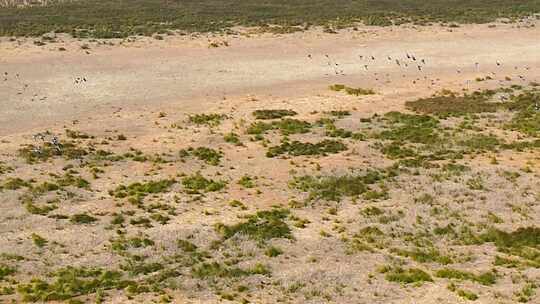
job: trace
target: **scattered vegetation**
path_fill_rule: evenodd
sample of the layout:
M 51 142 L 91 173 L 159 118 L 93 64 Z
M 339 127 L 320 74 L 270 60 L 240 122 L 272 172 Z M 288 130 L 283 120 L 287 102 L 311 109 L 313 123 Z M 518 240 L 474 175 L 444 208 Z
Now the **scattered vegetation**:
M 192 155 L 205 162 L 208 164 L 216 166 L 220 163 L 223 153 L 220 151 L 215 150 L 211 148 L 206 147 L 202 147 L 192 148 L 191 147 L 187 149 L 182 149 L 179 153 L 181 157 L 186 157 Z
M 198 114 L 189 116 L 188 120 L 192 123 L 198 125 L 206 125 L 212 127 L 218 126 L 226 116 L 223 114 L 217 114 L 214 113 L 210 114 Z
M 292 238 L 291 230 L 284 220 L 288 217 L 290 211 L 283 209 L 275 209 L 268 211 L 260 211 L 255 214 L 246 217 L 247 221 L 230 226 L 222 224 L 216 225 L 216 230 L 221 234 L 224 239 L 228 239 L 238 234 L 243 234 L 256 241 L 263 243 L 274 238 Z
M 253 116 L 254 115 L 256 119 L 266 120 L 271 119 L 279 119 L 288 116 L 294 116 L 298 113 L 292 110 L 282 109 L 267 110 L 269 109 L 264 109 L 262 110 L 257 110 L 253 112 Z
M 317 143 L 307 143 L 296 141 L 291 142 L 287 141 L 278 146 L 270 147 L 266 153 L 267 157 L 275 157 L 284 154 L 288 154 L 292 156 L 311 155 L 320 155 L 325 156 L 328 154 L 333 154 L 341 152 L 347 150 L 347 146 L 340 141 L 334 140 L 324 140 Z
M 217 181 L 203 177 L 200 173 L 196 173 L 196 174 L 182 178 L 182 184 L 185 188 L 187 192 L 193 194 L 203 192 L 211 192 L 218 191 L 224 188 L 227 184 L 223 181 Z
M 350 87 L 340 84 L 335 84 L 330 86 L 330 90 L 337 91 L 345 91 L 347 94 L 352 95 L 358 96 L 363 95 L 372 95 L 376 93 L 371 89 L 355 88 Z
M 432 277 L 426 272 L 418 268 L 414 268 L 404 269 L 400 267 L 390 268 L 392 267 L 386 267 L 381 270 L 382 273 L 385 273 L 385 277 L 388 281 L 406 284 L 416 283 L 431 282 L 433 281 Z
M 411 1 L 404 5 L 391 2 L 361 2 L 347 1 L 338 5 L 332 1 L 326 0 L 315 2 L 303 1 L 285 4 L 275 0 L 266 2 L 230 0 L 222 1 L 208 0 L 201 2 L 180 3 L 155 0 L 127 4 L 121 1 L 109 0 L 100 2 L 92 1 L 75 2 L 71 1 L 60 1 L 51 5 L 33 5 L 20 8 L 14 6 L 3 7 L 0 16 L 0 35 L 5 36 L 39 36 L 51 32 L 65 32 L 77 37 L 122 38 L 132 35 L 146 35 L 163 34 L 170 30 L 179 30 L 193 32 L 207 32 L 224 31 L 235 25 L 252 26 L 261 26 L 261 30 L 284 33 L 306 28 L 301 24 L 324 25 L 327 32 L 362 22 L 368 25 L 385 26 L 404 23 L 427 24 L 441 22 L 457 26 L 456 23 L 485 23 L 504 16 L 514 18 L 525 16 L 540 11 L 539 5 L 535 2 L 515 2 L 498 1 L 487 3 L 482 0 L 469 1 L 456 6 L 441 0 L 427 2 Z M 130 16 L 129 20 L 117 16 Z
M 318 177 L 308 176 L 304 176 L 296 177 L 290 182 L 290 186 L 296 189 L 309 193 L 309 199 L 311 200 L 320 199 L 332 201 L 340 201 L 344 196 L 353 197 L 361 195 L 370 189 L 369 186 L 383 180 L 386 176 L 377 171 L 368 171 L 363 174 L 357 175 L 325 176 Z

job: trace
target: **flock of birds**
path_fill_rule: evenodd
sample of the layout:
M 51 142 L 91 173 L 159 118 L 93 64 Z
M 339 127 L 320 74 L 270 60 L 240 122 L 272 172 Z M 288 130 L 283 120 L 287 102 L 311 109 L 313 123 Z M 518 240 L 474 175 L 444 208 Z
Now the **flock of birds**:
M 372 72 L 375 81 L 381 80 L 385 77 L 386 83 L 391 83 L 389 73 L 383 74 L 375 71 L 383 65 L 393 66 L 409 73 L 416 72 L 411 82 L 414 86 L 422 80 L 428 81 L 428 89 L 435 85 L 442 80 L 439 78 L 429 78 L 428 68 L 430 67 L 426 58 L 422 58 L 415 54 L 410 52 L 405 52 L 403 56 L 396 57 L 389 55 L 375 57 L 374 55 L 358 55 L 357 59 L 360 63 L 354 63 L 355 71 L 357 73 L 359 68 L 367 73 Z M 331 70 L 324 76 L 346 76 L 345 69 L 346 64 L 341 64 L 335 59 L 328 54 L 324 54 L 324 62 Z M 469 64 L 469 68 L 456 68 L 456 74 L 461 74 L 468 69 L 473 72 L 477 73 L 481 73 L 479 61 Z M 527 81 L 526 77 L 521 74 L 520 71 L 530 71 L 530 66 L 520 67 L 514 66 L 514 71 L 519 72 L 515 76 L 522 81 Z M 482 80 L 492 80 L 497 74 L 496 70 L 492 70 L 486 74 L 490 77 L 486 77 Z M 500 69 L 504 67 L 500 60 L 496 60 L 493 67 Z M 315 57 L 311 54 L 307 54 L 308 60 L 313 60 Z M 466 80 L 465 83 L 469 87 L 471 80 Z M 402 73 L 401 78 L 407 78 L 406 74 Z M 499 80 L 500 83 L 507 80 L 505 75 L 504 79 Z M 349 62 L 348 67 L 352 66 Z
M 390 77 L 400 77 L 407 81 L 411 81 L 411 85 L 423 84 L 427 84 L 427 88 L 430 89 L 435 86 L 443 84 L 440 78 L 430 74 L 430 67 L 437 67 L 437 64 L 412 52 L 403 52 L 402 55 L 376 55 L 371 54 L 367 55 L 357 55 L 353 60 L 343 64 L 328 54 L 324 54 L 323 60 L 318 62 L 319 68 L 322 63 L 331 70 L 324 76 L 346 76 L 345 69 L 352 69 L 352 74 L 356 74 L 360 73 L 366 76 L 366 80 L 374 80 L 378 82 L 382 81 L 387 84 L 392 82 Z M 22 77 L 19 73 L 11 74 L 6 71 L 1 74 L 5 83 L 13 79 L 17 84 L 11 87 L 17 90 L 17 95 L 21 95 L 27 91 L 29 87 L 28 83 L 22 81 Z M 491 71 L 483 73 L 483 77 L 479 77 L 476 81 L 495 80 L 498 71 L 505 66 L 499 59 L 485 69 L 492 69 Z M 472 62 L 454 70 L 458 74 L 465 72 L 474 72 L 478 76 L 480 72 L 480 62 Z M 528 81 L 522 73 L 532 69 L 528 66 L 520 67 L 514 66 L 512 76 L 518 78 L 522 81 Z M 81 84 L 85 84 L 90 80 L 85 76 L 74 77 L 73 82 L 78 89 Z M 399 68 L 402 75 L 393 76 L 388 71 L 388 67 Z M 31 93 L 31 101 L 42 101 L 47 99 L 47 96 L 41 96 Z M 504 75 L 498 79 L 499 83 L 510 80 L 508 76 Z M 465 83 L 468 89 L 473 79 L 465 79 Z M 308 54 L 307 56 L 310 61 L 316 61 L 314 55 Z M 504 97 L 501 97 L 503 102 Z

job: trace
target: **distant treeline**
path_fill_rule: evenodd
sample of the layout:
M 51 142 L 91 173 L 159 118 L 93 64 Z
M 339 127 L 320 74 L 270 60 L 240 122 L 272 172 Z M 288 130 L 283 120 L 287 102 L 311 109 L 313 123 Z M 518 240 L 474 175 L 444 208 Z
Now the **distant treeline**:
M 449 23 L 486 23 L 501 17 L 519 18 L 540 12 L 540 0 L 359 0 L 164 0 L 81 0 L 77 1 L 33 0 L 0 0 L 4 7 L 0 8 L 0 36 L 38 36 L 51 31 L 68 33 L 78 37 L 112 38 L 133 35 L 149 35 L 175 30 L 194 32 L 223 31 L 235 25 L 254 26 L 276 25 L 284 32 L 304 29 L 312 25 L 324 25 L 330 30 L 350 26 L 358 22 L 370 25 L 387 25 L 409 23 L 423 25 L 436 22 Z

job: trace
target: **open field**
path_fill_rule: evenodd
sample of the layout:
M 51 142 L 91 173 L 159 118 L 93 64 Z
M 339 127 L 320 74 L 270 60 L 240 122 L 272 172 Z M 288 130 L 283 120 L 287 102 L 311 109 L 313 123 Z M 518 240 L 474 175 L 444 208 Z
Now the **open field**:
M 416 27 L 412 25 L 350 28 L 329 33 L 324 26 L 287 34 L 234 26 L 229 34 L 204 33 L 163 37 L 162 41 L 147 36 L 105 40 L 79 39 L 63 35 L 28 38 L 0 38 L 0 302 L 145 303 L 540 303 L 540 31 L 538 20 L 524 20 L 514 23 Z M 503 8 L 504 1 L 491 1 L 487 19 Z M 314 16 L 308 21 L 319 24 L 333 16 Z M 21 14 L 31 13 L 59 8 L 37 7 Z M 196 2 L 168 2 L 173 7 Z M 91 0 L 69 4 L 82 7 Z M 428 5 L 436 12 L 438 0 Z M 480 1 L 470 1 L 465 5 L 480 5 Z M 310 5 L 322 5 L 330 2 L 316 1 Z
M 486 23 L 502 17 L 512 20 L 530 16 L 540 12 L 540 0 L 518 0 L 432 0 L 428 1 L 416 0 L 308 0 L 270 0 L 261 2 L 257 0 L 190 0 L 186 1 L 170 0 L 83 0 L 79 1 L 48 1 L 49 5 L 25 5 L 25 9 L 15 6 L 8 6 L 0 9 L 0 35 L 9 36 L 38 36 L 52 31 L 69 33 L 78 37 L 93 37 L 102 38 L 125 37 L 131 35 L 150 35 L 156 33 L 166 34 L 170 30 L 206 32 L 224 31 L 235 25 L 250 26 L 267 26 L 266 31 L 285 32 L 304 30 L 313 25 L 325 26 L 330 31 L 359 23 L 382 26 L 394 24 L 411 23 L 423 25 L 433 23 Z M 16 4 L 33 3 L 32 1 L 9 1 L 5 4 Z

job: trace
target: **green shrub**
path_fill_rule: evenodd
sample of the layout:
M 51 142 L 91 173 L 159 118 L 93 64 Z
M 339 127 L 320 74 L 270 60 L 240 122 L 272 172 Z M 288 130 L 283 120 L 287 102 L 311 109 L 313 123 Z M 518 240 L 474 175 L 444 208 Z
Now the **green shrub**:
M 393 140 L 401 142 L 407 142 L 429 144 L 439 141 L 439 137 L 437 131 L 439 124 L 438 120 L 430 116 L 405 114 L 398 112 L 389 112 L 384 115 L 384 118 L 390 126 L 390 130 L 384 130 L 378 134 L 378 138 L 388 140 Z
M 218 126 L 221 122 L 222 120 L 226 118 L 226 116 L 222 114 L 217 114 L 213 113 L 211 114 L 200 114 L 190 115 L 188 119 L 191 123 L 198 125 L 206 125 L 212 127 Z
M 98 219 L 94 217 L 89 215 L 86 213 L 79 213 L 81 214 L 76 214 L 70 217 L 70 222 L 74 223 L 75 224 L 89 224 L 94 222 Z
M 32 233 L 31 238 L 33 242 L 37 247 L 42 248 L 49 242 L 46 239 L 35 233 Z
M 93 269 L 68 267 L 59 270 L 52 274 L 54 281 L 50 283 L 40 279 L 33 279 L 28 283 L 23 283 L 18 285 L 17 290 L 22 296 L 22 300 L 31 302 L 56 301 L 64 301 L 76 297 L 95 293 L 99 290 L 106 290 L 124 287 L 127 284 L 121 280 L 122 275 L 118 272 L 114 271 L 107 271 L 99 269 Z
M 281 145 L 272 147 L 269 148 L 266 154 L 267 157 L 275 157 L 284 154 L 288 154 L 293 156 L 310 155 L 320 155 L 325 156 L 328 154 L 333 154 L 341 152 L 347 150 L 347 146 L 340 141 L 334 140 L 324 140 L 317 143 L 307 143 L 296 141 L 291 142 L 285 141 Z
M 186 157 L 192 155 L 196 157 L 200 160 L 205 162 L 208 164 L 216 166 L 220 163 L 223 153 L 219 151 L 206 147 L 202 147 L 192 148 L 191 147 L 187 149 L 183 149 L 178 152 L 181 157 Z
M 496 283 L 496 275 L 492 272 L 486 272 L 479 275 L 476 275 L 470 272 L 462 271 L 449 268 L 444 268 L 437 271 L 435 275 L 437 277 L 450 279 L 465 280 L 474 281 L 479 283 L 483 285 L 492 285 Z
M 252 177 L 248 175 L 243 175 L 237 183 L 245 188 L 251 188 L 255 187 L 255 178 Z
M 397 267 L 390 270 L 386 271 L 385 277 L 388 281 L 401 283 L 406 284 L 415 283 L 432 282 L 433 280 L 429 274 L 421 269 L 415 268 L 404 269 L 400 267 Z
M 256 241 L 263 243 L 274 238 L 292 238 L 291 230 L 284 220 L 289 214 L 289 211 L 284 209 L 275 209 L 268 211 L 260 211 L 253 215 L 248 216 L 246 221 L 230 226 L 222 224 L 216 225 L 216 230 L 221 234 L 224 239 L 228 239 L 237 234 L 243 234 Z
M 237 145 L 238 146 L 242 145 L 242 143 L 241 143 L 238 135 L 232 132 L 228 133 L 224 136 L 224 138 L 225 142 Z
M 217 181 L 203 177 L 200 173 L 196 173 L 196 174 L 182 178 L 182 183 L 188 192 L 189 193 L 199 193 L 200 191 L 207 192 L 211 192 L 218 191 L 224 188 L 227 184 L 223 181 Z
M 0 281 L 3 281 L 6 277 L 11 275 L 15 273 L 16 271 L 16 269 L 15 268 L 8 265 L 2 264 L 0 264 Z
M 494 112 L 501 108 L 501 104 L 486 101 L 494 95 L 496 91 L 485 90 L 487 91 L 477 91 L 470 95 L 457 96 L 456 94 L 451 92 L 443 95 L 420 99 L 415 101 L 409 101 L 405 103 L 406 107 L 416 112 L 427 114 L 434 114 L 441 117 L 460 116 L 477 113 Z
M 127 186 L 123 185 L 118 186 L 115 190 L 110 192 L 110 194 L 117 198 L 132 197 L 143 197 L 149 194 L 152 194 L 164 192 L 168 190 L 170 186 L 177 182 L 173 179 L 166 179 L 162 180 L 156 181 L 151 181 L 144 183 L 137 182 L 131 184 Z
M 265 120 L 282 118 L 288 116 L 294 116 L 298 113 L 292 110 L 280 109 L 275 109 L 269 110 L 265 109 L 263 110 L 257 110 L 253 112 L 253 114 L 257 120 L 258 119 Z
M 270 123 L 262 122 L 254 122 L 247 128 L 246 133 L 253 135 L 261 135 L 271 130 L 280 130 L 281 134 L 286 135 L 306 133 L 310 130 L 311 124 L 305 121 L 298 120 L 289 118 L 285 118 L 278 121 L 268 122 Z
M 371 89 L 355 88 L 350 87 L 340 84 L 334 84 L 329 87 L 330 90 L 337 91 L 344 91 L 348 94 L 357 96 L 362 95 L 371 95 L 376 93 Z
M 2 188 L 10 190 L 17 190 L 23 187 L 30 188 L 32 187 L 32 184 L 28 181 L 26 181 L 20 178 L 13 178 L 9 177 L 11 178 L 7 178 L 3 185 L 2 184 Z
M 492 228 L 479 236 L 479 242 L 492 242 L 496 245 L 498 250 L 505 253 L 522 257 L 523 258 L 533 265 L 540 267 L 540 228 L 531 226 L 529 227 L 522 227 L 512 232 L 507 232 Z
M 369 188 L 368 186 L 384 179 L 384 175 L 377 171 L 368 171 L 362 175 L 325 176 L 320 177 L 306 176 L 296 177 L 289 183 L 291 187 L 305 192 L 309 192 L 309 200 L 320 199 L 334 201 L 340 201 L 345 196 L 353 197 L 358 196 L 366 192 Z

